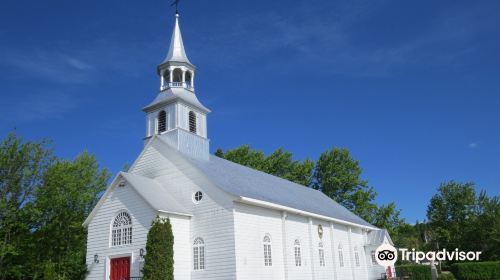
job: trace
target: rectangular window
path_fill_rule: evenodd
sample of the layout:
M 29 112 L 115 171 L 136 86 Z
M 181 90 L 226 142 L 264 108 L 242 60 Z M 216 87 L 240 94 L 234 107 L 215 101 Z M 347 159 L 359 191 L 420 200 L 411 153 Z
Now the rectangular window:
M 344 267 L 343 252 L 341 251 L 338 252 L 339 258 L 339 263 L 340 267 Z
M 324 250 L 323 248 L 319 248 L 319 256 L 320 266 L 325 266 Z
M 264 258 L 265 266 L 272 266 L 271 248 L 271 245 L 265 244 L 264 245 Z
M 296 246 L 298 247 L 295 247 L 295 264 L 297 267 L 301 266 L 301 254 L 300 247 Z
M 376 265 L 377 264 L 375 255 L 375 251 L 371 251 L 371 255 L 372 265 Z
M 199 250 L 200 256 L 199 258 L 200 262 L 200 266 L 199 264 L 200 269 L 205 269 L 204 253 L 204 247 L 200 247 Z
M 194 266 L 194 270 L 198 270 L 199 269 L 198 254 L 198 248 L 196 247 L 194 248 L 193 249 L 193 254 L 194 262 L 193 260 Z
M 356 250 L 355 254 L 355 258 L 356 266 L 360 266 L 360 263 L 359 254 Z

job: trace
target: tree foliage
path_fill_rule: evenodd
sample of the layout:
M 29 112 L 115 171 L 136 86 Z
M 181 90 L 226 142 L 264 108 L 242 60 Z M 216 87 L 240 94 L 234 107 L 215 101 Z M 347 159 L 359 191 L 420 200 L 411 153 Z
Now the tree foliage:
M 307 159 L 302 161 L 293 160 L 292 154 L 280 148 L 267 156 L 261 151 L 252 150 L 248 145 L 244 145 L 225 152 L 218 148 L 215 155 L 224 159 L 268 173 L 291 181 L 305 186 L 309 186 L 311 182 L 312 172 L 314 165 L 312 161 Z
M 108 172 L 98 166 L 95 157 L 87 153 L 82 153 L 73 161 L 63 160 L 55 158 L 46 141 L 38 142 L 26 142 L 11 133 L 0 146 L 0 232 L 2 240 L 0 244 L 0 279 L 84 279 L 86 271 L 85 259 L 86 241 L 86 229 L 82 227 L 83 221 L 95 205 L 109 178 Z
M 173 271 L 174 260 L 173 257 L 173 250 L 174 238 L 169 218 L 161 218 L 157 216 L 153 222 L 148 234 L 147 239 L 145 261 L 143 269 L 143 280 L 174 280 Z
M 427 214 L 429 230 L 426 232 L 428 241 L 432 243 L 434 247 L 445 248 L 457 248 L 468 251 L 483 251 L 482 258 L 488 260 L 498 259 L 500 255 L 500 205 L 498 196 L 488 197 L 484 191 L 477 195 L 476 188 L 474 183 L 459 183 L 454 181 L 450 181 L 440 185 L 437 193 L 431 199 L 427 210 Z

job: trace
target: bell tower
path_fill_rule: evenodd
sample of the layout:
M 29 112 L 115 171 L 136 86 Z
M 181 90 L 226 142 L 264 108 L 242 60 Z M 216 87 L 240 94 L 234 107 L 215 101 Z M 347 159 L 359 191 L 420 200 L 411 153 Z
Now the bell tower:
M 152 103 L 142 109 L 146 114 L 146 141 L 156 134 L 173 147 L 190 156 L 202 159 L 209 159 L 209 140 L 207 137 L 207 114 L 211 111 L 200 103 L 195 93 L 194 80 L 196 72 L 196 68 L 189 60 L 186 54 L 179 25 L 179 13 L 175 14 L 175 22 L 168 53 L 166 57 L 162 63 L 158 65 L 157 72 L 160 78 L 160 82 L 159 93 Z

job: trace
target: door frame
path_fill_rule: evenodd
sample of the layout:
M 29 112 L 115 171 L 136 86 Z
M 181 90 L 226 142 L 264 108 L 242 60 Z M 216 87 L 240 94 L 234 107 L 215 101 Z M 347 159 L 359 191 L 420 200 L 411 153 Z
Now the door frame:
M 130 259 L 130 273 L 132 276 L 132 270 L 134 262 L 133 260 L 134 260 L 133 256 L 134 256 L 133 252 L 129 252 L 127 253 L 111 254 L 107 256 L 106 257 L 105 276 L 106 278 L 104 279 L 108 280 L 110 279 L 111 267 L 111 259 L 127 257 L 131 258 Z

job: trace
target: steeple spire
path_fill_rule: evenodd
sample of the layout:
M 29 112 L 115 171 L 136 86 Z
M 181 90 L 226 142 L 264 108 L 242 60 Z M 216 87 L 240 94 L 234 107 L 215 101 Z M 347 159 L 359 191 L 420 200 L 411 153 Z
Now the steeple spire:
M 191 64 L 186 54 L 179 25 L 179 15 L 180 14 L 176 13 L 175 23 L 171 39 L 169 51 L 165 59 L 162 64 L 168 62 L 182 62 L 186 63 Z

